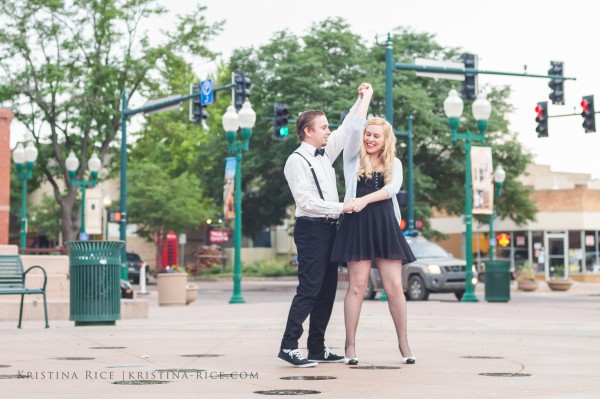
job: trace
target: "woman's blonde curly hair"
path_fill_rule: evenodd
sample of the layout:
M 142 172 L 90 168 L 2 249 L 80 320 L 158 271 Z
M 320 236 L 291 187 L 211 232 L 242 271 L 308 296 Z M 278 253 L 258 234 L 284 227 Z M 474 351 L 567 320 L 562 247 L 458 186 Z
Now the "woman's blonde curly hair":
M 367 120 L 366 125 L 363 131 L 363 140 L 361 140 L 360 153 L 360 163 L 357 175 L 359 179 L 363 176 L 368 178 L 372 178 L 373 166 L 364 146 L 364 136 L 366 131 L 369 126 L 379 126 L 383 129 L 384 137 L 384 145 L 379 154 L 379 158 L 383 161 L 384 167 L 384 183 L 389 184 L 392 179 L 392 172 L 394 161 L 396 154 L 396 138 L 393 133 L 393 129 L 390 123 L 382 117 L 374 117 Z

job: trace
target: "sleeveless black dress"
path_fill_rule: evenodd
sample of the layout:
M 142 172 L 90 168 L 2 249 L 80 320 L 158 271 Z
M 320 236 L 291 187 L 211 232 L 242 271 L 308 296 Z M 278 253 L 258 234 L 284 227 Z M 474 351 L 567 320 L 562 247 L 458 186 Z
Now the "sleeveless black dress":
M 401 230 L 395 215 L 392 199 L 369 203 L 361 212 L 344 214 L 343 219 L 339 227 L 332 250 L 331 262 L 341 262 L 365 260 L 373 260 L 377 258 L 402 260 L 402 264 L 410 263 L 416 260 Z M 358 180 L 356 196 L 358 198 L 379 190 L 384 186 L 383 174 L 379 172 L 374 172 L 371 178 L 362 177 Z

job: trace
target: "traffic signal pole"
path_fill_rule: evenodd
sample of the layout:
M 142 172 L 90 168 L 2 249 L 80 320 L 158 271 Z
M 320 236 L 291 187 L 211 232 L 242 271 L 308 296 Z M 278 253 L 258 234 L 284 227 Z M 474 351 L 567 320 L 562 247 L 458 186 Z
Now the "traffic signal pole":
M 146 113 L 156 111 L 176 105 L 182 102 L 203 95 L 199 92 L 168 99 L 164 101 L 157 102 L 135 109 L 128 109 L 128 99 L 125 88 L 122 92 L 121 111 L 121 156 L 120 179 L 120 209 L 121 213 L 120 236 L 120 240 L 124 242 L 121 252 L 121 260 L 122 264 L 121 273 L 121 279 L 127 280 L 126 249 L 126 232 L 128 216 L 127 215 L 127 157 L 127 119 L 131 116 L 141 113 Z M 214 92 L 229 89 L 235 85 L 231 83 L 213 89 Z

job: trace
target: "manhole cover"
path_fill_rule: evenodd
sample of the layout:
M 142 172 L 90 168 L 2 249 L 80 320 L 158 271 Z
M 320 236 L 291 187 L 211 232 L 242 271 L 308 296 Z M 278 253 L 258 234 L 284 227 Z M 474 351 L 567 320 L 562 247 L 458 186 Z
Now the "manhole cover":
M 400 367 L 396 366 L 355 366 L 349 368 L 356 369 L 374 370 L 379 369 L 400 369 Z
M 0 380 L 3 379 L 26 379 L 31 378 L 26 374 L 15 374 L 13 375 L 0 375 Z
M 53 359 L 57 360 L 93 360 L 96 358 L 90 357 L 58 357 Z
M 155 370 L 156 372 L 171 373 L 199 373 L 207 371 L 204 369 L 158 369 L 160 370 Z
M 337 379 L 337 377 L 329 376 L 291 376 L 287 377 L 282 377 L 279 379 L 286 380 L 328 380 Z
M 322 393 L 320 391 L 310 390 L 270 390 L 268 391 L 256 391 L 253 393 L 264 395 L 303 395 L 318 394 Z
M 480 373 L 479 375 L 485 376 L 500 377 L 527 377 L 531 376 L 531 374 L 519 373 Z
M 171 381 L 159 380 L 128 380 L 124 381 L 118 381 L 112 382 L 112 384 L 119 385 L 151 385 L 166 384 L 170 382 Z
M 102 347 L 90 347 L 90 349 L 126 349 L 126 347 L 114 346 L 115 347 L 104 346 Z
M 224 356 L 220 354 L 186 354 L 184 355 L 180 355 L 183 357 L 191 357 L 206 358 L 210 358 Z
M 493 356 L 464 356 L 461 358 L 470 359 L 503 359 L 503 357 Z

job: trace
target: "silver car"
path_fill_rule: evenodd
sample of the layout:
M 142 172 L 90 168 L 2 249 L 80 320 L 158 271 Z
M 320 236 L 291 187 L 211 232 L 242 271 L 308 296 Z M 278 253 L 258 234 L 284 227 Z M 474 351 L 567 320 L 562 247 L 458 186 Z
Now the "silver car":
M 454 293 L 457 299 L 461 299 L 465 291 L 465 274 L 466 260 L 455 258 L 438 245 L 422 237 L 405 237 L 417 260 L 403 267 L 402 282 L 407 300 L 427 300 L 430 293 Z M 383 291 L 381 279 L 376 268 L 372 268 L 368 287 L 364 299 L 374 299 L 378 291 Z

